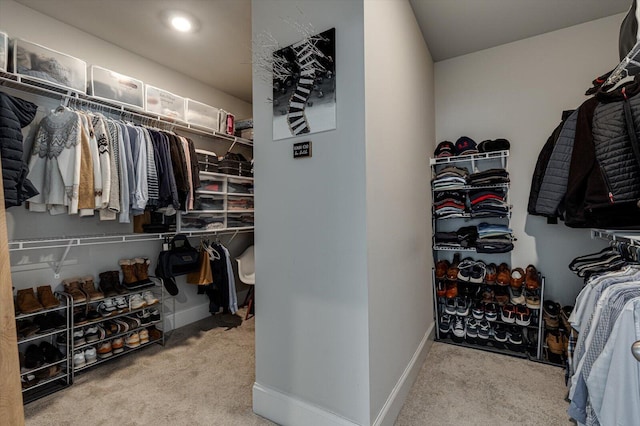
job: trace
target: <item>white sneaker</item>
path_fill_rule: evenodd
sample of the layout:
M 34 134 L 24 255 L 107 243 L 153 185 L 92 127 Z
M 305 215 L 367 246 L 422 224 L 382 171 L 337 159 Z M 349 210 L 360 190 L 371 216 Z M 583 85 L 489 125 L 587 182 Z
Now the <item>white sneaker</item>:
M 74 368 L 79 368 L 85 366 L 86 364 L 84 353 L 81 351 L 75 353 L 73 358 L 74 364 Z
M 109 299 L 105 299 L 99 306 L 98 310 L 100 314 L 104 317 L 108 317 L 115 313 L 116 309 L 116 307 L 114 304 L 114 300 L 110 298 Z
M 151 305 L 158 303 L 159 301 L 150 290 L 149 290 L 142 292 L 142 296 L 148 306 Z
M 146 329 L 142 329 L 139 333 L 140 344 L 144 344 L 149 342 L 149 333 Z
M 129 299 L 130 309 L 134 310 L 142 308 L 146 306 L 146 302 L 140 294 L 134 294 L 130 296 L 129 295 Z
M 84 337 L 84 332 L 82 328 L 80 328 L 75 331 L 74 330 L 73 336 L 74 346 L 80 346 L 86 344 L 86 341 Z
M 114 303 L 118 311 L 123 312 L 127 309 L 128 309 L 128 305 L 125 297 L 124 296 L 121 296 L 114 298 Z
M 84 336 L 87 343 L 95 342 L 95 341 L 99 340 L 98 332 L 98 328 L 97 325 L 91 325 L 93 326 L 88 326 L 84 331 Z
M 86 364 L 91 364 L 97 361 L 97 353 L 95 348 L 93 347 L 88 347 L 84 352 L 84 356 Z

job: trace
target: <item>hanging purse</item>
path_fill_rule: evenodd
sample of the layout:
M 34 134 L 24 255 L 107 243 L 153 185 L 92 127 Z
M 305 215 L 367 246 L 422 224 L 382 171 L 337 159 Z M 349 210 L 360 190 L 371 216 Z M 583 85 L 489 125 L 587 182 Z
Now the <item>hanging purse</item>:
M 187 283 L 191 284 L 200 285 L 207 285 L 213 283 L 212 273 L 209 255 L 201 243 L 200 249 L 199 264 L 199 269 L 188 274 L 187 277 Z
M 159 254 L 156 270 L 156 276 L 162 279 L 165 287 L 170 295 L 177 295 L 179 291 L 175 280 L 175 276 L 187 274 L 194 271 L 198 271 L 200 258 L 198 250 L 191 246 L 186 236 L 181 234 L 176 234 L 169 244 L 169 250 L 163 251 Z

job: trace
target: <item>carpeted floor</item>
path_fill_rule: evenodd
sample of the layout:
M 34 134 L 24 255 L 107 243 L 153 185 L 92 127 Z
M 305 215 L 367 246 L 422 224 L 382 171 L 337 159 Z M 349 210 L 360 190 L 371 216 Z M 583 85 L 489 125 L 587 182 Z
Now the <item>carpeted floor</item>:
M 252 387 L 254 380 L 254 318 L 237 327 L 227 327 L 237 318 L 211 317 L 177 330 L 169 338 L 166 346 L 153 345 L 134 354 L 114 360 L 78 376 L 73 386 L 25 406 L 26 426 L 49 425 L 190 425 L 274 425 L 252 412 Z M 500 355 L 435 342 L 397 421 L 396 426 L 439 425 L 570 425 L 566 412 L 565 393 L 562 369 Z
M 433 345 L 397 420 L 396 426 L 442 425 L 470 426 L 491 424 L 501 426 L 518 425 L 550 425 L 559 426 L 572 424 L 566 412 L 568 405 L 565 401 L 564 371 L 560 368 L 498 354 L 436 342 Z

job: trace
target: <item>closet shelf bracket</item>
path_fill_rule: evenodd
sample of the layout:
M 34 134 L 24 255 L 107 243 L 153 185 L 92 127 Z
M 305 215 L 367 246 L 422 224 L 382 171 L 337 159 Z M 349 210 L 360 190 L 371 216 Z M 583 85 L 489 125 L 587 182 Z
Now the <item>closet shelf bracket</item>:
M 54 272 L 54 279 L 59 279 L 60 277 L 60 273 L 70 250 L 74 242 L 74 240 L 69 240 L 67 244 L 64 252 L 61 258 L 58 262 L 51 262 L 49 263 L 51 268 Z

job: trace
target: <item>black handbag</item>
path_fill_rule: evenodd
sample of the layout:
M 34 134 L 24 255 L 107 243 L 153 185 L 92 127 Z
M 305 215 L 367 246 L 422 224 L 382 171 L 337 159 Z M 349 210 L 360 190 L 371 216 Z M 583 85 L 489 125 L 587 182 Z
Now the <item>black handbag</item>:
M 160 252 L 155 273 L 157 277 L 161 278 L 166 289 L 172 295 L 177 295 L 179 291 L 176 283 L 175 276 L 184 275 L 198 270 L 200 253 L 196 248 L 192 247 L 186 236 L 181 234 L 176 234 L 169 243 L 169 250 Z

